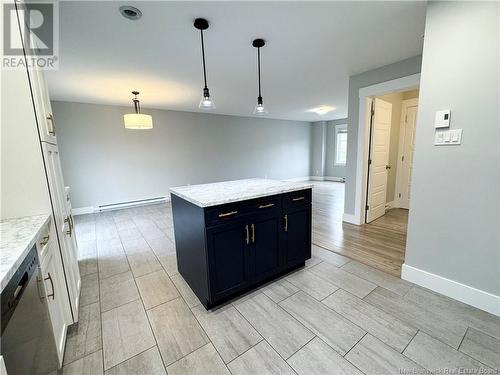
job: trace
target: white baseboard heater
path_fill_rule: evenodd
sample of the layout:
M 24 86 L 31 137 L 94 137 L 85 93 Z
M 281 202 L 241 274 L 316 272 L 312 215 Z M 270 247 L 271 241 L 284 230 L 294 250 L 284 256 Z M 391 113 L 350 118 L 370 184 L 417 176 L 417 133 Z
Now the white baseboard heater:
M 164 197 L 155 197 L 157 198 L 152 198 L 140 200 L 130 201 L 111 204 L 103 205 L 98 206 L 96 211 L 99 212 L 109 211 L 114 210 L 127 208 L 146 205 L 168 202 L 170 198 Z

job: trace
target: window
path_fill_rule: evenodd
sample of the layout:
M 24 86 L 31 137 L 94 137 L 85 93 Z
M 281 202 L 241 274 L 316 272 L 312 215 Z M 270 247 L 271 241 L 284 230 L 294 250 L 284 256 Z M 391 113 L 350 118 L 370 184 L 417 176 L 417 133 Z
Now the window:
M 347 127 L 346 123 L 341 125 L 335 125 L 335 156 L 334 165 L 339 166 L 346 166 L 347 140 Z

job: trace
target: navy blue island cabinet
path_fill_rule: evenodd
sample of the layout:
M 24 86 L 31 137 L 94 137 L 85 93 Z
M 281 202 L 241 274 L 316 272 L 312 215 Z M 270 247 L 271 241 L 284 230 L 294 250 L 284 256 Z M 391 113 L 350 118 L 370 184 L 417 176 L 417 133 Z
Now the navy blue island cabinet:
M 307 188 L 268 196 L 205 207 L 196 204 L 172 192 L 171 197 L 174 225 L 178 270 L 207 310 L 294 269 L 303 266 L 305 261 L 311 257 L 311 188 Z

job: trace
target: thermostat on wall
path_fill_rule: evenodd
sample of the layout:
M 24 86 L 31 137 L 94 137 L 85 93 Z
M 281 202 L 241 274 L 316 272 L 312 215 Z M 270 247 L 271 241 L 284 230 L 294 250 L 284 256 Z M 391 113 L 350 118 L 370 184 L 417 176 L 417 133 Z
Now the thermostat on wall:
M 450 126 L 450 117 L 451 115 L 450 110 L 440 110 L 442 111 L 437 111 L 435 117 L 435 128 L 446 128 Z

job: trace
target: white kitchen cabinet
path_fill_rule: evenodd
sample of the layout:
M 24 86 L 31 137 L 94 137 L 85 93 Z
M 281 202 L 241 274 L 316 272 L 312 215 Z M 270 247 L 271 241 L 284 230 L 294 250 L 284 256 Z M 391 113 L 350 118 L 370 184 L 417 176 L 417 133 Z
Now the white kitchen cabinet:
M 39 255 L 41 271 L 45 288 L 48 307 L 58 353 L 59 365 L 62 366 L 64 355 L 65 343 L 67 328 L 72 322 L 71 312 L 67 296 L 64 275 L 57 239 L 52 219 L 46 232 L 37 243 L 37 248 Z
M 64 183 L 57 145 L 42 142 L 42 149 L 47 171 L 47 175 L 53 208 L 55 227 L 59 239 L 60 251 L 64 264 L 69 296 L 75 323 L 78 319 L 78 312 L 81 281 L 78 265 L 77 254 L 77 246 L 75 238 L 73 220 L 71 213 L 67 211 L 67 204 Z
M 53 132 L 52 123 L 46 118 L 51 112 L 50 100 L 43 71 L 34 69 L 19 68 L 10 70 L 3 70 L 0 81 L 1 89 L 1 117 L 0 158 L 2 175 L 0 192 L 2 205 L 0 211 L 2 219 L 16 218 L 51 213 L 52 219 L 46 231 L 42 233 L 37 242 L 40 263 L 43 277 L 40 281 L 44 283 L 49 295 L 48 299 L 50 316 L 57 344 L 60 365 L 62 365 L 67 327 L 78 321 L 78 306 L 81 283 L 77 259 L 77 248 L 73 233 L 73 222 L 68 207 L 57 146 L 57 139 Z M 23 35 L 18 29 L 13 27 L 10 32 L 18 32 L 22 39 Z M 20 1 L 17 6 L 23 6 Z
M 55 120 L 53 116 L 48 87 L 42 70 L 35 66 L 28 69 L 30 80 L 32 86 L 34 102 L 41 141 L 48 142 L 48 143 L 57 144 Z

